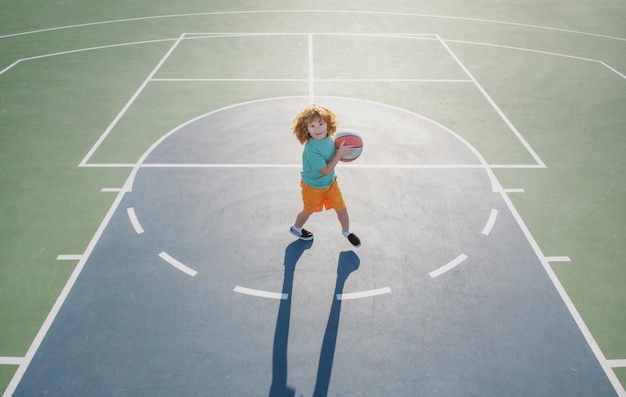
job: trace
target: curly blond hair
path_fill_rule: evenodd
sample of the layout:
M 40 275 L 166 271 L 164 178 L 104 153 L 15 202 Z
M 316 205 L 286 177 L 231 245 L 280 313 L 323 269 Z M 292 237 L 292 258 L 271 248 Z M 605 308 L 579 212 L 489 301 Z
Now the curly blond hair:
M 337 129 L 338 122 L 334 113 L 330 109 L 315 105 L 310 105 L 300 111 L 296 116 L 294 120 L 292 129 L 294 134 L 301 144 L 305 144 L 310 138 L 308 131 L 308 123 L 316 119 L 320 119 L 327 123 L 328 129 L 328 136 L 334 136 Z

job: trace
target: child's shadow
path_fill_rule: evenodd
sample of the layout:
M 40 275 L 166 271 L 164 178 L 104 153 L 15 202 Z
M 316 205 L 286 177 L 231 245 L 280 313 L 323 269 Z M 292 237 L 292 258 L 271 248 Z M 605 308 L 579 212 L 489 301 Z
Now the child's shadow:
M 269 394 L 270 397 L 295 397 L 295 390 L 287 385 L 288 361 L 288 343 L 291 309 L 291 303 L 295 266 L 304 251 L 312 246 L 312 241 L 297 240 L 286 247 L 284 262 L 284 277 L 282 293 L 287 295 L 287 299 L 281 300 L 278 313 L 274 339 L 272 364 L 273 368 L 272 377 L 272 382 Z M 337 278 L 327 325 L 321 350 L 315 389 L 313 397 L 322 397 L 327 395 L 331 376 L 337 339 L 342 301 L 336 298 L 342 291 L 349 274 L 358 269 L 360 262 L 359 257 L 352 251 L 340 252 L 337 274 Z

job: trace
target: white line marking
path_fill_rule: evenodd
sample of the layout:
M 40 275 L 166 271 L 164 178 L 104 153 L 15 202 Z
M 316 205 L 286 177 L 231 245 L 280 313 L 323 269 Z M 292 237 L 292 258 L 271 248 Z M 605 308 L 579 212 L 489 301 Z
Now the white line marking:
M 514 188 L 510 189 L 504 189 L 502 190 L 506 193 L 523 193 L 525 192 L 524 189 L 520 188 Z
M 314 94 L 314 58 L 313 39 L 313 35 L 309 33 L 308 38 L 308 45 L 309 63 L 308 61 L 309 69 L 309 101 L 311 104 L 315 103 Z
M 121 189 L 123 188 L 103 188 L 99 191 L 104 192 L 111 192 L 118 193 L 123 190 Z
M 17 65 L 18 64 L 23 61 L 28 61 L 70 54 L 91 51 L 112 48 L 145 44 L 150 44 L 160 42 L 170 41 L 174 41 L 177 39 L 159 39 L 161 40 L 142 41 L 108 45 L 103 46 L 91 47 L 73 50 L 64 51 L 60 52 L 47 54 L 36 56 L 24 58 L 18 60 L 4 69 L 0 71 L 0 75 L 1 75 Z
M 582 57 L 560 53 L 550 52 L 519 47 L 500 45 L 487 43 L 475 42 L 459 40 L 446 40 L 446 42 L 463 44 L 476 45 L 498 48 L 502 48 L 511 49 L 511 50 L 528 52 L 572 59 L 584 61 L 589 62 L 597 63 L 607 68 L 621 77 L 626 79 L 626 75 L 620 72 L 609 65 L 602 61 L 590 58 Z
M 132 163 L 105 163 L 107 164 L 101 163 L 91 163 L 89 164 L 79 164 L 79 167 L 92 168 L 132 168 L 136 167 L 136 164 Z M 121 188 L 120 191 L 124 191 L 124 188 Z
M 617 359 L 613 360 L 607 360 L 607 363 L 613 368 L 626 368 L 626 359 Z
M 65 255 L 61 254 L 63 255 L 58 255 L 56 259 L 59 260 L 81 260 L 83 257 L 84 256 L 80 254 L 78 255 Z
M 106 129 L 82 160 L 79 165 L 83 165 L 86 164 L 114 128 L 139 96 L 144 89 L 160 68 L 180 43 L 184 36 L 183 33 L 175 42 L 166 53 L 131 97 L 125 105 Z
M 520 142 L 526 149 L 534 159 L 538 165 L 545 166 L 545 163 L 540 158 L 513 124 L 490 96 L 487 92 L 471 73 L 468 68 L 464 65 L 443 39 L 440 39 L 440 42 L 450 55 L 469 78 L 473 80 L 474 84 L 487 100 L 500 117 L 507 125 L 512 132 L 513 132 Z
M 598 62 L 610 70 L 622 77 L 622 78 L 626 79 L 626 75 L 620 72 L 614 68 L 604 62 L 600 61 L 595 61 Z
M 488 220 L 483 230 L 482 229 L 482 234 L 487 235 L 489 235 L 495 223 L 497 217 L 498 211 L 495 209 L 491 209 L 490 215 Z
M 137 234 L 140 234 L 144 233 L 144 230 L 139 222 L 133 207 L 129 207 L 131 208 L 127 208 L 127 213 L 130 221 Z
M 549 263 L 548 258 L 544 256 L 538 244 L 525 223 L 508 196 L 505 194 L 501 194 L 504 201 L 513 215 L 536 255 L 542 263 L 543 267 L 573 318 L 594 354 L 599 363 L 620 397 L 626 396 L 626 393 L 620 381 L 617 377 L 592 334 L 558 278 Z
M 20 63 L 22 60 L 23 59 L 18 59 L 18 60 L 14 62 L 5 68 L 1 70 L 0 71 L 0 75 L 4 74 L 4 73 Z
M 248 10 L 246 11 L 224 11 L 158 15 L 101 21 L 79 24 L 62 26 L 9 34 L 1 35 L 0 39 L 19 36 L 68 29 L 102 25 L 141 21 L 147 20 L 204 16 L 259 14 L 268 14 L 293 13 L 297 14 L 308 13 L 321 13 L 355 15 L 394 16 L 402 16 L 470 21 L 506 25 L 525 27 L 535 29 L 542 29 L 561 32 L 592 36 L 622 41 L 626 41 L 626 38 L 581 31 L 544 26 L 478 18 L 472 18 L 431 14 L 411 13 L 384 11 L 360 11 L 338 10 Z M 230 34 L 228 33 L 215 33 L 218 34 Z M 199 34 L 210 34 L 208 33 L 196 33 Z
M 458 265 L 468 258 L 468 256 L 464 254 L 460 254 L 459 256 L 452 261 L 445 265 L 429 273 L 430 277 L 433 278 L 437 277 L 445 273 Z
M 352 293 L 337 294 L 336 297 L 337 300 L 346 300 L 357 299 L 376 296 L 391 293 L 391 289 L 388 287 L 381 288 L 367 291 Z
M 517 169 L 515 168 L 524 169 L 543 169 L 548 168 L 544 165 L 532 164 L 490 164 L 489 167 L 492 168 L 504 168 Z
M 552 256 L 550 257 L 545 257 L 546 261 L 549 262 L 571 262 L 571 259 L 567 256 Z
M 116 196 L 116 198 L 114 202 L 96 231 L 85 251 L 58 297 L 41 327 L 30 346 L 23 360 L 16 371 L 4 392 L 3 396 L 11 396 L 16 389 L 53 322 L 83 269 L 87 260 L 93 251 L 97 243 L 103 234 L 112 217 L 117 210 L 125 194 L 126 193 L 122 192 Z
M 284 78 L 285 79 L 271 78 L 156 78 L 151 80 L 151 82 L 309 82 L 311 79 Z
M 198 273 L 194 270 L 183 264 L 165 252 L 162 252 L 158 254 L 161 258 L 179 270 L 193 277 Z
M 288 300 L 288 294 L 284 293 L 279 293 L 259 290 L 247 288 L 239 286 L 236 286 L 233 291 L 239 293 L 253 296 L 273 299 L 284 300 Z
M 145 164 L 139 163 L 135 164 L 125 163 L 90 163 L 79 166 L 87 168 L 133 168 L 137 167 L 142 168 L 292 168 L 301 167 L 301 164 L 221 164 L 197 163 L 173 163 L 169 164 L 161 163 L 149 163 Z M 513 164 L 509 165 L 503 164 L 488 165 L 478 164 L 369 164 L 341 163 L 338 165 L 342 167 L 359 168 L 410 168 L 441 169 L 462 168 L 466 169 L 473 168 L 527 169 L 547 168 L 534 164 Z M 120 192 L 125 188 L 119 188 Z
M 360 79 L 349 79 L 345 78 L 335 79 L 323 78 L 325 79 L 310 78 L 306 79 L 288 78 L 272 78 L 274 79 L 266 78 L 156 78 L 151 80 L 153 82 L 384 82 L 397 83 L 408 82 L 431 83 L 473 83 L 473 80 L 453 79 L 368 79 L 364 78 Z
M 0 365 L 20 365 L 26 360 L 22 357 L 0 357 Z

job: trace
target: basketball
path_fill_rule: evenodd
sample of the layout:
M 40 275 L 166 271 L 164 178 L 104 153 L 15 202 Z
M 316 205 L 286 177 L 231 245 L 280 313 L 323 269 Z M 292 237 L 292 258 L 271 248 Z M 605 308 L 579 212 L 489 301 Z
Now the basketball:
M 340 132 L 335 135 L 335 147 L 338 148 L 344 141 L 346 146 L 355 146 L 355 150 L 350 154 L 341 157 L 340 161 L 346 162 L 350 162 L 355 160 L 361 155 L 363 148 L 363 140 L 357 133 L 353 132 Z

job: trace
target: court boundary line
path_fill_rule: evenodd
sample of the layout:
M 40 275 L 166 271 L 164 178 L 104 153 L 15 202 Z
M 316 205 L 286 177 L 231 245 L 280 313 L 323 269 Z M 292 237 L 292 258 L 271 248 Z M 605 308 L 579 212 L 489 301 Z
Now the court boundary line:
M 483 46 L 506 49 L 517 51 L 528 52 L 545 55 L 566 58 L 588 62 L 597 63 L 607 68 L 626 80 L 626 75 L 622 73 L 603 61 L 596 59 L 548 51 L 538 50 L 527 48 L 503 45 L 483 43 L 462 40 L 446 39 L 445 42 L 459 44 Z
M 583 31 L 524 23 L 494 20 L 490 19 L 417 13 L 409 13 L 382 11 L 335 10 L 312 10 L 246 10 L 222 11 L 195 13 L 186 13 L 158 15 L 100 21 L 54 27 L 0 35 L 0 39 L 26 35 L 42 33 L 59 30 L 63 30 L 79 28 L 102 25 L 150 20 L 158 19 L 181 18 L 186 17 L 247 14 L 296 13 L 300 13 L 304 14 L 309 13 L 347 14 L 368 15 L 401 16 L 424 18 L 445 19 L 514 26 L 567 33 L 622 41 L 626 41 L 626 38 Z
M 22 361 L 14 373 L 3 394 L 3 397 L 10 397 L 16 390 L 30 364 L 58 314 L 82 271 L 86 263 L 109 223 L 119 206 L 126 193 L 123 189 L 117 195 L 91 239 L 81 257 L 55 301 L 41 326 L 30 345 Z
M 626 391 L 605 356 L 582 317 L 552 268 L 548 259 L 553 257 L 549 257 L 545 256 L 532 234 L 506 192 L 501 189 L 500 194 L 505 204 L 514 218 L 541 264 L 557 292 L 574 320 L 596 359 L 619 397 L 626 397 Z M 557 257 L 561 259 L 566 257 Z
M 176 41 L 178 39 L 169 38 L 167 39 L 158 39 L 154 40 L 120 43 L 100 46 L 92 47 L 88 47 L 77 49 L 45 54 L 22 58 L 15 61 L 11 64 L 0 71 L 0 76 L 22 62 L 43 59 L 56 56 L 60 56 L 84 52 L 92 51 L 115 48 L 138 45 L 172 41 Z

